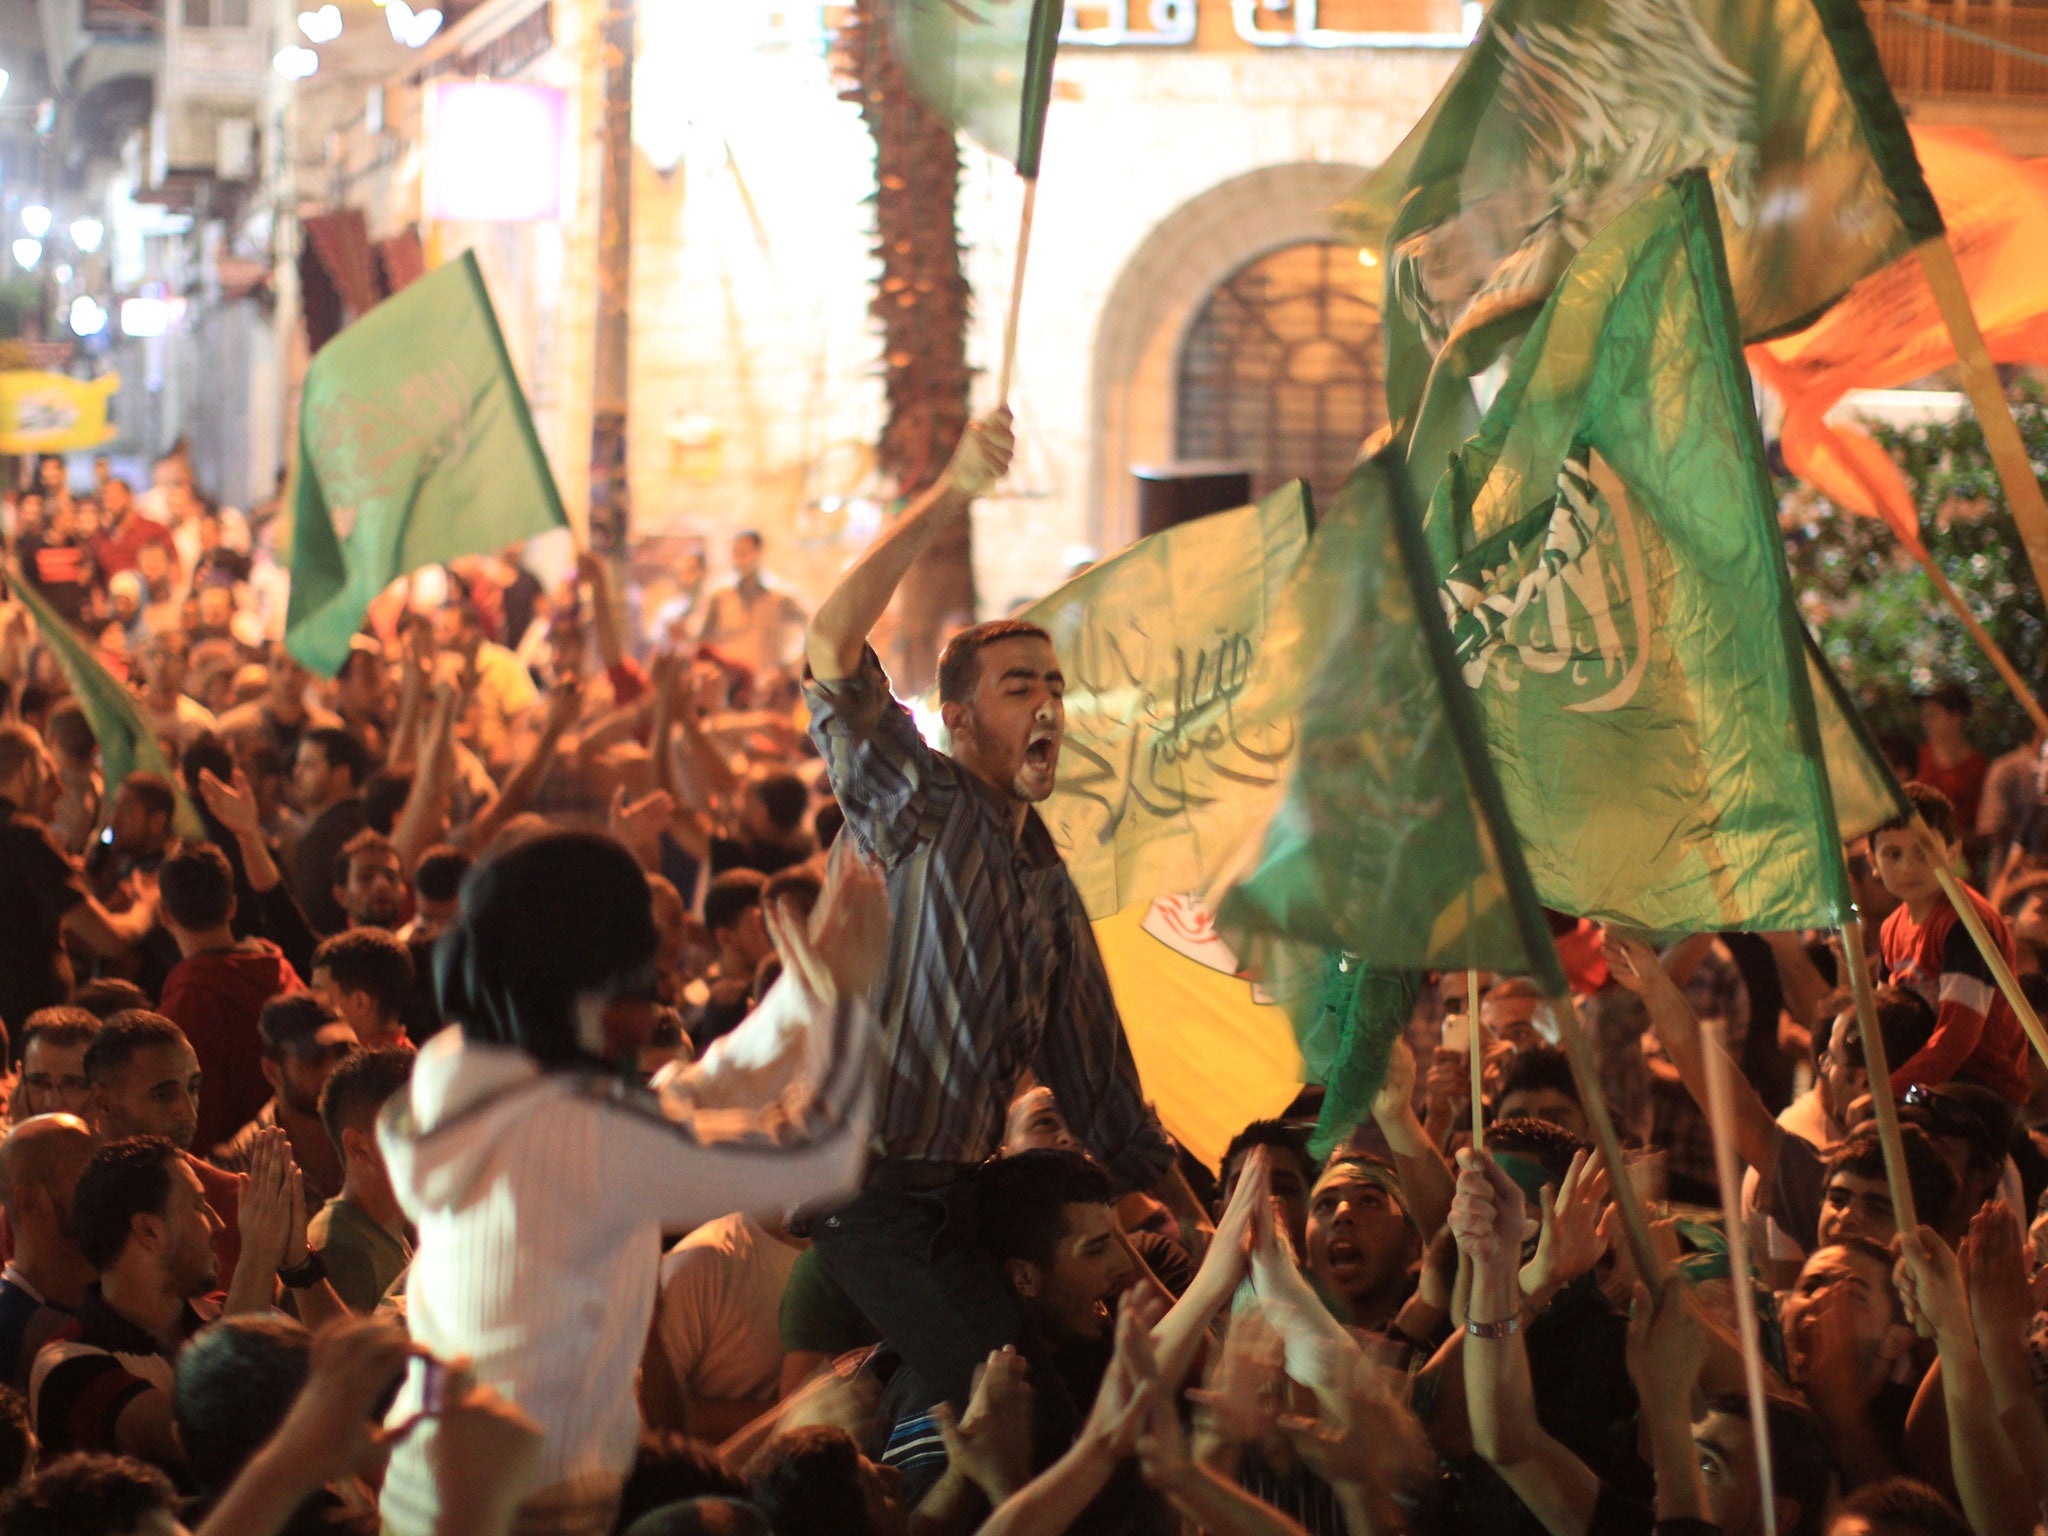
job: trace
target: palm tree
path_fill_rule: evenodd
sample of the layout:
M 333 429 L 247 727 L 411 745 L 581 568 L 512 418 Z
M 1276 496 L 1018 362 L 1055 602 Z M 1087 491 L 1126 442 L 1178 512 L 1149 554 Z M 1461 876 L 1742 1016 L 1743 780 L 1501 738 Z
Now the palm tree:
M 971 294 L 962 268 L 956 221 L 960 160 L 952 127 L 915 98 L 891 49 L 890 0 L 856 0 L 837 37 L 837 62 L 845 82 L 842 97 L 857 103 L 876 145 L 876 247 L 881 272 L 870 310 L 881 321 L 887 413 L 877 452 L 879 468 L 907 500 L 936 480 L 968 421 L 972 373 L 965 358 Z M 932 680 L 941 639 L 949 627 L 974 618 L 970 531 L 964 519 L 954 532 L 930 548 L 909 573 L 898 595 L 898 642 L 890 669 L 899 689 L 920 692 Z

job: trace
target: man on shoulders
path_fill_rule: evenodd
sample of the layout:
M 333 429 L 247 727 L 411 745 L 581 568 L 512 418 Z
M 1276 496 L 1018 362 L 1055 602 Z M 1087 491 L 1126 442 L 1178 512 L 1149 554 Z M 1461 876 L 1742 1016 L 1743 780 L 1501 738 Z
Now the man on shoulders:
M 1934 1032 L 1920 1050 L 1892 1064 L 1891 1089 L 1900 1098 L 1915 1084 L 1933 1086 L 1959 1079 L 1991 1090 L 2013 1104 L 2025 1103 L 2029 1095 L 2028 1046 L 2016 1015 L 1997 989 L 1990 967 L 1938 881 L 1929 851 L 1901 817 L 1870 834 L 1872 860 L 1882 883 L 1901 903 L 1879 930 L 1882 959 L 1890 983 L 1917 991 L 1937 1011 Z M 1956 810 L 1942 793 L 1921 783 L 1908 783 L 1902 789 L 1937 844 L 1936 854 L 1952 865 L 1959 854 Z M 2009 968 L 2016 966 L 2016 952 L 2003 919 L 1979 894 L 1962 884 L 1960 893 L 1971 903 Z
M 1005 472 L 1013 450 L 1007 412 L 971 425 L 942 479 L 856 563 L 812 619 L 806 643 L 812 728 L 853 843 L 886 872 L 893 922 L 875 997 L 887 1056 L 875 1125 L 880 1154 L 859 1197 L 812 1227 L 821 1263 L 941 1400 L 966 1404 L 975 1367 L 1019 1335 L 1019 1310 L 996 1262 L 973 1242 L 975 1195 L 969 1173 L 1000 1145 L 1008 1106 L 1026 1069 L 1053 1090 L 1083 1144 L 1120 1187 L 1152 1190 L 1193 1230 L 1205 1220 L 1175 1173 L 1174 1151 L 1145 1100 L 1083 904 L 1035 807 L 1053 792 L 1063 729 L 1063 676 L 1049 636 L 1036 626 L 1009 621 L 978 625 L 953 638 L 940 662 L 939 695 L 953 753 L 932 750 L 895 698 L 867 638 L 915 558 Z M 1036 1401 L 1047 1431 L 1064 1395 L 1041 1389 Z

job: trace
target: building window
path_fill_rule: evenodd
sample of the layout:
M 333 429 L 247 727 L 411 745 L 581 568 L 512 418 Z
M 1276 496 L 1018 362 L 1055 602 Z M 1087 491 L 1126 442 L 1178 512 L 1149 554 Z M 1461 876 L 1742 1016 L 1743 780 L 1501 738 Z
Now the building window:
M 1176 452 L 1183 460 L 1233 460 L 1249 468 L 1255 497 L 1294 477 L 1308 478 L 1318 506 L 1326 506 L 1344 481 L 1364 440 L 1385 421 L 1376 291 L 1378 270 L 1361 266 L 1356 248 L 1328 241 L 1282 247 L 1249 263 L 1227 278 L 1198 309 L 1182 342 L 1177 383 Z

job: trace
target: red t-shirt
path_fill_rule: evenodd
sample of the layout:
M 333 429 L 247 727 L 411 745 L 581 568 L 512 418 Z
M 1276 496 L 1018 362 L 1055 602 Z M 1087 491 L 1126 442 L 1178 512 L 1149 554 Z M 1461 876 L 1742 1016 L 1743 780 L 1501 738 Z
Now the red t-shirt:
M 139 552 L 144 546 L 154 543 L 173 545 L 172 532 L 162 524 L 147 518 L 138 513 L 131 514 L 122 527 L 101 535 L 94 545 L 93 554 L 101 571 L 107 575 L 137 568 L 139 562 Z
M 1896 1097 L 1913 1084 L 1938 1085 L 1962 1076 L 2021 1104 L 2029 1097 L 2027 1043 L 2020 1023 L 1997 988 L 1989 966 L 1945 897 L 1922 923 L 1916 924 L 1903 904 L 1886 919 L 1881 930 L 1881 952 L 1888 982 L 1920 994 L 1937 1012 L 1936 1026 L 1926 1045 L 1905 1062 L 1892 1064 L 1891 1084 Z M 2016 966 L 2014 943 L 2004 922 L 1978 892 L 1963 887 L 2009 967 Z

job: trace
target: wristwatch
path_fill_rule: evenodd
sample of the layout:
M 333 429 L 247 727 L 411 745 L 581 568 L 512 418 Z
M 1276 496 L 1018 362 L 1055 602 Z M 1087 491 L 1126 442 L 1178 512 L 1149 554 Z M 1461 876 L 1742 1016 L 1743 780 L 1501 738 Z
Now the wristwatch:
M 1469 1336 L 1482 1339 L 1502 1339 L 1510 1337 L 1519 1332 L 1522 1326 L 1524 1313 L 1519 1311 L 1509 1317 L 1498 1321 L 1484 1323 L 1468 1320 L 1466 1331 Z
M 280 1268 L 277 1272 L 279 1280 L 289 1289 L 302 1290 L 315 1286 L 327 1278 L 327 1270 L 319 1253 L 309 1249 L 305 1258 L 297 1265 L 290 1268 Z

